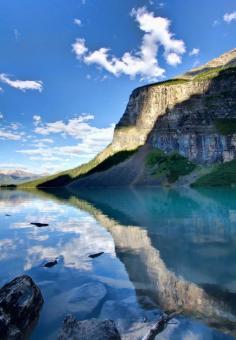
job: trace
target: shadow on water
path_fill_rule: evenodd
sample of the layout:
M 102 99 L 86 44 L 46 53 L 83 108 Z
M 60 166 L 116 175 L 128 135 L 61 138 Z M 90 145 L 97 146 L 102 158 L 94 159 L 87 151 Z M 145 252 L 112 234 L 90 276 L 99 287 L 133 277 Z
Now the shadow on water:
M 118 258 L 124 263 L 130 279 L 134 284 L 139 302 L 145 309 L 150 303 L 169 311 L 179 309 L 183 310 L 185 314 L 194 316 L 213 326 L 235 334 L 236 326 L 236 269 L 235 265 L 236 251 L 236 189 L 202 189 L 198 190 L 188 189 L 175 190 L 167 189 L 90 189 L 83 189 L 78 192 L 70 192 L 66 190 L 48 190 L 40 195 L 49 195 L 56 199 L 63 200 L 89 213 L 112 234 Z M 148 303 L 144 297 L 149 297 Z

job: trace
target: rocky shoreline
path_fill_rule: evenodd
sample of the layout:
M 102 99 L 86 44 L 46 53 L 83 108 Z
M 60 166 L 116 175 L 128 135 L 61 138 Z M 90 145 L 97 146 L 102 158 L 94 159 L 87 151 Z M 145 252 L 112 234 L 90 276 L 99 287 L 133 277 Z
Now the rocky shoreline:
M 16 278 L 2 287 L 0 290 L 0 338 L 3 340 L 14 339 L 25 339 L 29 337 L 40 316 L 40 311 L 44 301 L 42 294 L 38 286 L 34 282 L 30 276 L 23 275 Z M 104 340 L 119 340 L 121 338 L 113 320 L 97 320 L 95 319 L 79 321 L 75 319 L 71 314 L 65 318 L 62 328 L 59 333 L 58 340 L 75 339 L 82 339 L 87 340 L 91 339 Z
M 30 276 L 22 275 L 14 279 L 5 285 L 0 290 L 0 340 L 14 340 L 29 339 L 40 317 L 40 312 L 44 302 L 42 294 L 39 287 L 35 283 Z M 78 320 L 72 315 L 67 315 L 65 318 L 61 328 L 56 336 L 57 340 L 78 340 L 89 340 L 93 339 L 100 340 L 117 340 L 134 338 L 147 340 L 154 339 L 155 335 L 161 333 L 166 327 L 169 321 L 173 316 L 165 314 L 160 315 L 157 321 L 151 323 L 144 319 L 141 323 L 137 318 L 134 323 L 135 327 L 131 331 L 130 337 L 122 337 L 114 320 L 104 319 L 96 319 L 92 318 L 83 320 Z M 76 301 L 74 311 L 84 311 L 84 317 L 90 313 L 89 311 L 94 309 L 99 301 L 101 301 L 106 294 L 105 286 L 100 283 L 92 284 L 89 283 L 75 289 Z M 70 303 L 73 297 L 68 291 Z M 128 309 L 131 308 L 130 304 L 127 304 Z M 123 306 L 125 312 L 126 307 Z

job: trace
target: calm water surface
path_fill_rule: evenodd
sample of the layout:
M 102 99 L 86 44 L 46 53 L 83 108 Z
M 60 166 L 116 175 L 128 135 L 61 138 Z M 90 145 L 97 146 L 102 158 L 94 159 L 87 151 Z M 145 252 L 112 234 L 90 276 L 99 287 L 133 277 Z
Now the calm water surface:
M 41 289 L 45 302 L 43 306 L 39 321 L 30 339 L 55 339 L 63 320 L 67 314 L 73 314 L 79 319 L 98 318 L 115 320 L 118 328 L 125 339 L 139 339 L 164 310 L 183 310 L 183 315 L 174 320 L 158 338 L 163 339 L 230 339 L 236 336 L 236 189 L 175 190 L 145 189 L 132 190 L 120 189 L 90 189 L 76 193 L 65 191 L 38 192 L 0 191 L 0 286 L 23 273 L 30 275 Z M 45 262 L 58 258 L 58 264 L 52 268 L 43 268 Z M 32 226 L 31 222 L 49 223 L 49 227 L 39 228 Z M 91 259 L 89 254 L 104 252 L 99 258 Z

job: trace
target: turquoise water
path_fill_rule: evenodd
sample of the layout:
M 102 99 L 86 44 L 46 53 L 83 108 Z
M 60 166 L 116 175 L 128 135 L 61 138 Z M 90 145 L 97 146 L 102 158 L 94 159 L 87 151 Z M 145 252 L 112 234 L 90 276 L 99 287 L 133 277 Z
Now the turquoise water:
M 30 275 L 41 289 L 45 302 L 37 325 L 32 334 L 31 339 L 55 339 L 64 319 L 67 314 L 73 314 L 79 319 L 98 318 L 115 320 L 119 330 L 125 339 L 139 339 L 159 316 L 161 311 L 182 311 L 181 315 L 174 320 L 158 338 L 163 339 L 229 339 L 236 334 L 236 190 L 232 189 L 179 190 L 143 189 L 132 190 L 120 189 L 90 189 L 76 193 L 65 191 L 38 192 L 0 191 L 0 286 L 23 273 Z M 42 267 L 46 262 L 58 258 L 58 264 L 50 269 Z M 49 223 L 48 227 L 40 228 L 34 227 L 31 222 Z M 91 260 L 90 255 L 99 252 L 105 252 L 100 256 Z

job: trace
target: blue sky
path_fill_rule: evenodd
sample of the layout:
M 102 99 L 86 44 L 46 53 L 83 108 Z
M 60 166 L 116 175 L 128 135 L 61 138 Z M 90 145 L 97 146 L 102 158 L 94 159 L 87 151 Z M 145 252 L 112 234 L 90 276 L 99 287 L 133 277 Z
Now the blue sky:
M 151 82 L 170 78 L 207 61 L 235 47 L 236 27 L 236 4 L 234 0 L 78 0 L 0 0 L 0 40 L 1 46 L 0 69 L 0 168 L 24 168 L 34 172 L 49 173 L 73 167 L 90 159 L 111 141 L 114 125 L 124 112 L 130 93 L 135 87 Z

